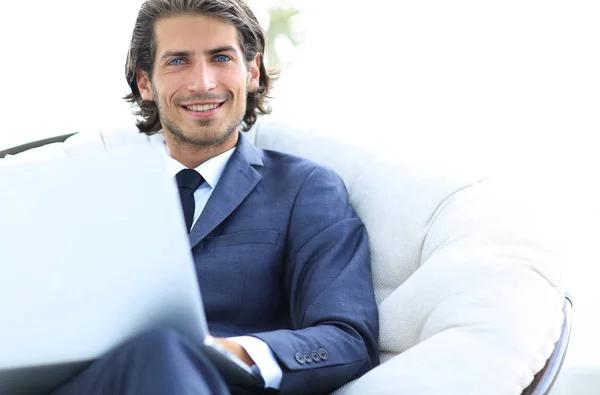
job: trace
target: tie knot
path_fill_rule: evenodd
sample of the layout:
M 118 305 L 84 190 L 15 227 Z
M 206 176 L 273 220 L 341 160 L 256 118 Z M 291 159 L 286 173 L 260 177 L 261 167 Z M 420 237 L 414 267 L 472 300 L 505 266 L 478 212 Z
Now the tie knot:
M 196 171 L 192 169 L 182 169 L 176 176 L 176 180 L 179 188 L 186 188 L 192 190 L 190 191 L 195 191 L 204 181 L 203 177 Z

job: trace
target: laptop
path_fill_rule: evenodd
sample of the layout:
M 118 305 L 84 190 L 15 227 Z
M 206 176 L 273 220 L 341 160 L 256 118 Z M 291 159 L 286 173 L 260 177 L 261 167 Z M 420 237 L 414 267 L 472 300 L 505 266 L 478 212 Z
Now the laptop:
M 0 395 L 44 394 L 84 369 L 94 360 L 140 333 L 158 327 L 172 327 L 199 346 L 214 363 L 228 383 L 253 388 L 262 388 L 264 383 L 261 377 L 235 356 L 224 349 L 210 336 L 175 182 L 167 174 L 164 147 L 148 144 L 141 144 L 90 155 L 32 163 L 0 164 Z

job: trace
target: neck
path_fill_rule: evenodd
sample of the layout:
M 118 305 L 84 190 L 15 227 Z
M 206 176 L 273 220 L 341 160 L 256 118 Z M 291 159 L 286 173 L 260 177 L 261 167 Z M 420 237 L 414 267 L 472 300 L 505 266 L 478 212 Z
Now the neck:
M 170 156 L 188 168 L 193 169 L 212 158 L 225 152 L 236 146 L 239 137 L 237 132 L 233 132 L 226 140 L 218 144 L 208 145 L 198 145 L 182 141 L 172 134 L 165 131 L 164 136 L 165 140 Z

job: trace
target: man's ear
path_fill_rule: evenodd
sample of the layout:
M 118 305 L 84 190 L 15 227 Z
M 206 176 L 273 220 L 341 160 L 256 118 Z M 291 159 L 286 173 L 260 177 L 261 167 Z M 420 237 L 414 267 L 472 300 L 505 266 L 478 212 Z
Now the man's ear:
M 260 67 L 261 63 L 260 54 L 257 53 L 255 57 L 248 65 L 248 92 L 255 92 L 258 88 L 260 84 Z
M 151 81 L 147 73 L 139 68 L 136 71 L 136 79 L 137 85 L 141 95 L 143 101 L 153 101 L 153 95 L 152 90 Z

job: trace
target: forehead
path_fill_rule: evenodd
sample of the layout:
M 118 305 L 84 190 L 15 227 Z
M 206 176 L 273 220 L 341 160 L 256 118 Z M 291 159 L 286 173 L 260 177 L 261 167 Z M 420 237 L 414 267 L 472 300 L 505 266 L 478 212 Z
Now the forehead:
M 221 18 L 203 15 L 199 15 L 184 14 L 162 18 L 156 21 L 154 27 L 154 32 L 157 46 L 156 47 L 158 57 L 160 57 L 161 52 L 173 50 L 182 50 L 200 52 L 223 46 L 230 45 L 237 49 L 241 53 L 238 37 L 237 30 L 234 25 Z

